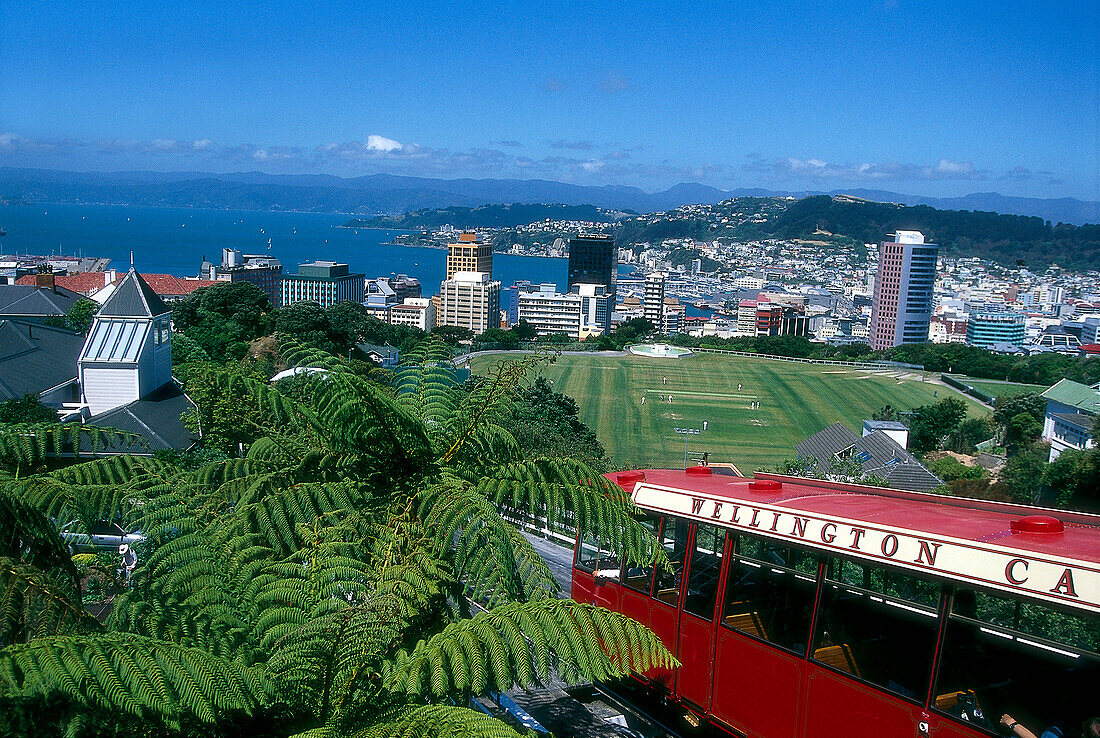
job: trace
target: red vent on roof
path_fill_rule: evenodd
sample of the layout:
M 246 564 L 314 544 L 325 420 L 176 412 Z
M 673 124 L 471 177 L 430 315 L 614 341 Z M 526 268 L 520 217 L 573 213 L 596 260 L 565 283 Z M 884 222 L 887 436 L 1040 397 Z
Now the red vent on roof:
M 708 467 L 704 466 L 693 466 L 695 467 L 690 467 L 685 470 L 687 475 L 700 475 L 698 476 L 708 475 L 712 474 L 712 470 Z
M 641 471 L 627 471 L 615 474 L 615 481 L 621 486 L 630 491 L 636 483 L 645 481 L 645 474 Z
M 1011 522 L 1011 530 L 1015 533 L 1059 533 L 1063 532 L 1064 528 L 1063 522 L 1053 517 L 1042 515 L 1034 515 L 1032 516 L 1027 516 Z
M 764 479 L 760 480 L 754 480 L 749 483 L 750 490 L 757 491 L 778 491 L 782 489 L 782 483 L 776 480 L 771 480 Z

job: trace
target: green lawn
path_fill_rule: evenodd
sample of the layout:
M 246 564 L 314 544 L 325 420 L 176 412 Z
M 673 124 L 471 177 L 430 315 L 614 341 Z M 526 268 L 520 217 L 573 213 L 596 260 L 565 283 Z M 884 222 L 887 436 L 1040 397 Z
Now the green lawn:
M 1049 387 L 1042 385 L 1024 384 L 984 380 L 952 375 L 958 380 L 973 387 L 979 391 L 995 397 L 1010 397 L 1025 393 L 1042 393 Z
M 709 450 L 711 462 L 734 462 L 744 474 L 794 456 L 794 443 L 840 420 L 859 434 L 863 420 L 885 404 L 904 410 L 948 396 L 963 397 L 974 416 L 988 412 L 976 402 L 944 386 L 913 379 L 898 379 L 890 373 L 715 355 L 696 355 L 681 359 L 634 357 L 563 356 L 542 371 L 557 390 L 576 398 L 582 420 L 594 429 L 614 462 L 627 467 L 683 467 L 684 437 L 673 432 L 675 427 L 708 428 L 700 435 L 690 436 L 690 450 Z M 472 370 L 480 375 L 501 356 L 475 357 Z M 759 409 L 749 409 L 753 400 L 760 403 Z

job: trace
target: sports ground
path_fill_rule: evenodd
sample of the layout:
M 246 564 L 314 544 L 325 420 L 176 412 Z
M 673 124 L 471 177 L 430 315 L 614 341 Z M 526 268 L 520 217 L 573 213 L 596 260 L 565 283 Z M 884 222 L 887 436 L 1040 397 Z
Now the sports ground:
M 703 432 L 689 436 L 689 451 L 708 451 L 711 462 L 733 462 L 745 474 L 794 456 L 795 443 L 839 420 L 859 434 L 863 420 L 885 404 L 904 410 L 952 396 L 964 399 L 974 416 L 987 412 L 981 405 L 943 385 L 924 381 L 917 375 L 728 356 L 699 354 L 679 359 L 566 355 L 542 370 L 555 389 L 576 398 L 582 420 L 595 430 L 613 462 L 624 467 L 684 467 L 685 436 L 675 433 L 674 428 L 696 428 Z M 473 360 L 473 373 L 482 374 L 503 355 L 479 356 Z

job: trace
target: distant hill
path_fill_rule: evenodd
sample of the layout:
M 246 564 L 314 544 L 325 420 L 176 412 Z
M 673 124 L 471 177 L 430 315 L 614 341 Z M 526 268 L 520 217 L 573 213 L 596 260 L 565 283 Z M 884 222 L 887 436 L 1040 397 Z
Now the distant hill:
M 929 241 L 940 244 L 946 256 L 977 256 L 1013 266 L 1020 260 L 1032 270 L 1041 270 L 1053 263 L 1072 270 L 1096 269 L 1100 263 L 1100 225 L 1051 225 L 1042 218 L 997 213 L 938 209 L 925 205 L 909 206 L 886 203 L 854 200 L 846 197 L 813 196 L 792 202 L 761 226 L 762 230 L 777 238 L 806 238 L 819 230 L 847 236 L 869 243 L 880 241 L 897 229 L 921 231 Z
M 1065 198 L 1051 199 L 1008 197 L 993 193 L 978 193 L 959 198 L 932 198 L 881 191 L 856 189 L 821 192 L 779 192 L 754 188 L 725 190 L 695 183 L 682 183 L 653 194 L 632 186 L 584 186 L 544 180 L 490 179 L 441 179 L 383 174 L 346 178 L 329 175 L 275 175 L 258 172 L 220 174 L 177 172 L 143 172 L 87 173 L 0 167 L 0 197 L 35 202 L 98 203 L 158 206 L 349 213 L 368 216 L 395 215 L 416 210 L 512 203 L 557 203 L 565 205 L 589 205 L 614 210 L 631 210 L 641 213 L 659 212 L 690 204 L 712 204 L 738 196 L 804 196 L 823 194 L 847 194 L 872 200 L 913 205 L 928 205 L 942 209 L 985 210 L 1003 213 L 1038 216 L 1053 223 L 1100 223 L 1100 203 Z
M 589 205 L 560 205 L 494 204 L 472 208 L 455 206 L 444 208 L 428 208 L 393 216 L 379 216 L 368 219 L 353 219 L 346 222 L 344 226 L 405 229 L 435 229 L 448 224 L 460 228 L 503 228 L 519 226 L 546 220 L 567 220 L 606 223 L 613 222 L 621 213 L 607 210 Z

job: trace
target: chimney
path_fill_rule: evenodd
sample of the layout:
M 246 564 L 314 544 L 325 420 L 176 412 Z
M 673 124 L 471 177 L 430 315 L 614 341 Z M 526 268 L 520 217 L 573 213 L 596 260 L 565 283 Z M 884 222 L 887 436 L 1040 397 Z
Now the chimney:
M 38 288 L 48 288 L 56 292 L 55 278 L 53 273 L 37 273 L 35 276 L 35 286 Z

